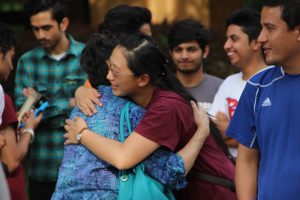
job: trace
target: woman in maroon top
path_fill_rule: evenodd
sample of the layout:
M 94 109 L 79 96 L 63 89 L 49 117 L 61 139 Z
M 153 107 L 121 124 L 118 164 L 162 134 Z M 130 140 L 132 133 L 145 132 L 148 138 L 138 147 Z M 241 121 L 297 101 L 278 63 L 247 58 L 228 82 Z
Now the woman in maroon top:
M 17 126 L 18 122 L 15 111 L 13 103 L 11 99 L 8 95 L 5 95 L 5 104 L 2 117 L 2 123 L 0 127 L 0 135 L 4 140 L 4 144 L 0 150 L 0 160 L 2 163 L 5 170 L 6 175 L 10 192 L 11 200 L 21 200 L 26 199 L 25 190 L 25 180 L 24 171 L 21 162 L 25 156 L 27 152 L 29 144 L 32 139 L 34 134 L 33 130 L 39 123 L 41 119 L 42 115 L 36 118 L 34 116 L 33 112 L 27 113 L 25 119 L 25 128 L 18 132 L 17 131 Z M 13 32 L 4 25 L 5 24 L 0 23 L 0 80 L 4 81 L 9 77 L 10 72 L 13 68 L 12 61 L 14 54 L 15 38 L 14 40 Z
M 3 113 L 2 122 L 0 129 L 0 134 L 3 135 L 6 141 L 6 145 L 1 149 L 1 155 L 0 157 L 3 162 L 3 166 L 4 166 L 8 183 L 11 196 L 12 199 L 26 199 L 25 188 L 25 179 L 23 167 L 20 163 L 21 159 L 25 156 L 18 155 L 18 152 L 14 153 L 13 150 L 14 147 L 18 148 L 17 143 L 17 135 L 16 129 L 18 122 L 12 102 L 9 96 L 5 94 L 5 105 Z M 30 134 L 24 134 L 24 136 L 19 139 L 24 142 L 19 142 L 25 147 L 22 153 L 23 154 L 27 153 L 27 148 L 29 144 L 30 138 Z
M 114 95 L 122 97 L 128 97 L 134 102 L 147 110 L 143 118 L 132 133 L 123 144 L 100 136 L 87 129 L 87 125 L 83 119 L 75 117 L 75 121 L 68 120 L 65 127 L 68 132 L 65 136 L 67 139 L 65 144 L 77 143 L 76 134 L 82 132 L 80 142 L 91 150 L 98 156 L 120 169 L 126 169 L 135 165 L 140 162 L 160 147 L 164 147 L 176 152 L 184 147 L 196 132 L 201 132 L 201 124 L 198 124 L 198 130 L 193 118 L 193 111 L 189 102 L 194 99 L 183 87 L 172 72 L 168 71 L 166 67 L 166 59 L 164 55 L 154 42 L 147 36 L 138 35 L 134 36 L 129 36 L 120 42 L 120 44 L 114 50 L 110 58 L 107 62 L 109 67 L 109 72 L 107 77 L 111 84 Z M 199 151 L 203 144 L 204 139 L 197 148 L 192 148 L 186 149 L 186 153 L 193 156 L 188 157 L 194 161 L 197 157 L 195 169 L 201 169 L 201 164 L 205 164 L 200 161 L 201 153 L 198 155 Z M 194 162 L 185 162 L 186 173 L 190 170 Z M 201 198 L 201 194 L 195 194 L 194 198 Z M 205 143 L 203 147 L 210 147 Z M 199 188 L 195 192 L 199 192 Z

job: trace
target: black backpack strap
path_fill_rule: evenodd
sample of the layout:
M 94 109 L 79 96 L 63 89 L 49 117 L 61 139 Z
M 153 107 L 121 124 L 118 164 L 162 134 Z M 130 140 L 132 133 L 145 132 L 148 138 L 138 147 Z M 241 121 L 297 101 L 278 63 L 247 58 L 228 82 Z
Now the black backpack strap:
M 233 192 L 236 192 L 235 187 L 235 182 L 232 180 L 230 180 L 225 178 L 219 177 L 212 175 L 201 172 L 199 172 L 195 170 L 191 170 L 188 175 L 189 177 L 198 179 L 202 181 L 208 182 L 210 183 L 219 185 L 225 187 Z

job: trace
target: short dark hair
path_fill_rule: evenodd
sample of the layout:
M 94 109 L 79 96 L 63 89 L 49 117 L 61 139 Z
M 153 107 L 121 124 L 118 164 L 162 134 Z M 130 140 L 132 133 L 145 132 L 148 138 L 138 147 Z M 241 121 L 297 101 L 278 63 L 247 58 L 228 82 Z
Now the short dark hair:
M 3 54 L 5 56 L 8 51 L 14 47 L 15 47 L 16 43 L 16 40 L 13 32 L 8 26 L 1 22 L 0 23 L 0 50 Z
M 95 88 L 100 85 L 109 85 L 109 82 L 106 77 L 108 72 L 108 68 L 106 62 L 109 58 L 114 48 L 118 43 L 114 36 L 110 32 L 106 31 L 101 31 L 103 32 L 93 34 L 88 41 L 85 47 L 82 52 L 80 62 L 82 69 L 88 74 L 88 78 L 92 86 Z
M 32 16 L 39 13 L 39 12 L 50 11 L 52 12 L 52 17 L 59 23 L 61 23 L 63 18 L 66 17 L 68 17 L 68 13 L 69 9 L 68 4 L 67 5 L 68 0 L 27 0 L 27 1 L 24 6 L 25 14 L 28 18 L 28 19 Z
M 202 50 L 206 47 L 205 46 L 209 44 L 209 31 L 199 22 L 195 20 L 191 19 L 187 19 L 176 22 L 172 27 L 171 26 L 168 36 L 168 41 L 169 47 L 171 50 L 175 47 L 182 43 L 186 42 L 193 41 L 195 40 L 199 45 Z
M 282 8 L 282 12 L 281 17 L 287 24 L 288 28 L 292 30 L 293 29 L 300 24 L 300 0 L 264 0 L 262 4 L 263 6 L 274 7 L 280 6 Z
M 226 20 L 226 28 L 231 25 L 236 25 L 240 27 L 241 27 L 242 31 L 248 35 L 249 41 L 250 42 L 257 39 L 261 31 L 262 27 L 260 21 L 260 16 L 259 12 L 249 8 L 242 8 L 244 9 L 240 9 L 232 13 Z
M 109 30 L 111 33 L 116 34 L 124 33 L 127 34 L 132 34 L 137 33 L 139 32 L 142 25 L 148 23 L 150 24 L 151 22 L 152 15 L 149 9 L 145 8 L 146 7 L 132 6 L 127 5 L 123 4 L 125 5 L 121 5 L 114 7 L 107 12 L 102 23 L 99 26 L 98 32 L 105 29 L 105 30 Z

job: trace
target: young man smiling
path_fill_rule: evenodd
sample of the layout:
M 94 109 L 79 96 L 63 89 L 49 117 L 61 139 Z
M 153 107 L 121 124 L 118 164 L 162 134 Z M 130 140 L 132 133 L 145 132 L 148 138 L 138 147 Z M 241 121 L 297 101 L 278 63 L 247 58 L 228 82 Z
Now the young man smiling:
M 231 63 L 231 64 L 240 68 L 241 72 L 228 76 L 221 85 L 214 98 L 212 106 L 209 113 L 216 118 L 212 119 L 217 126 L 230 150 L 231 154 L 235 157 L 237 156 L 237 142 L 224 134 L 234 113 L 240 97 L 248 79 L 257 72 L 265 67 L 266 65 L 263 58 L 263 54 L 261 49 L 261 45 L 257 40 L 261 29 L 259 12 L 246 8 L 235 11 L 226 21 L 227 30 L 226 35 L 227 39 L 224 45 L 224 48 Z
M 41 46 L 34 49 L 26 53 L 19 59 L 15 78 L 16 86 L 15 94 L 17 107 L 20 107 L 25 100 L 22 92 L 24 88 L 34 87 L 40 93 L 48 97 L 54 97 L 55 99 L 44 113 L 44 117 L 40 125 L 36 131 L 36 138 L 30 149 L 29 174 L 29 195 L 31 200 L 38 199 L 50 199 L 52 193 L 55 187 L 57 176 L 59 166 L 60 166 L 63 154 L 63 147 L 64 119 L 68 116 L 71 109 L 72 99 L 76 88 L 83 83 L 86 78 L 85 74 L 81 69 L 79 63 L 79 58 L 84 45 L 74 40 L 71 36 L 66 33 L 69 24 L 69 20 L 67 16 L 68 7 L 65 1 L 61 0 L 28 0 L 25 5 L 25 11 L 33 31 L 35 37 L 39 42 Z

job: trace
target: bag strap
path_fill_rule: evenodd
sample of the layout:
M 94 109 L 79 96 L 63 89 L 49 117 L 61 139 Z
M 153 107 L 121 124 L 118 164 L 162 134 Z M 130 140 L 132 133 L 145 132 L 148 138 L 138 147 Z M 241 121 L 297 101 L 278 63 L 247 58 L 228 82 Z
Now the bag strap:
M 129 114 L 129 107 L 131 103 L 129 102 L 127 102 L 123 108 L 121 112 L 120 119 L 120 141 L 123 143 L 125 139 L 125 134 L 124 127 L 125 123 L 126 123 L 129 134 L 132 132 L 130 121 Z
M 129 102 L 128 101 L 122 109 L 120 116 L 120 142 L 123 143 L 124 143 L 125 139 L 125 132 L 124 128 L 125 124 L 126 123 L 129 134 L 130 134 L 132 130 L 131 127 L 129 115 L 129 107 L 131 103 Z M 119 177 L 121 181 L 125 182 L 129 179 L 128 178 L 126 171 L 128 170 L 120 170 L 119 173 Z
M 236 192 L 235 187 L 235 182 L 232 180 L 231 180 L 224 178 L 212 175 L 205 173 L 199 172 L 195 170 L 191 170 L 189 173 L 189 176 L 195 178 L 200 179 L 200 180 L 214 184 L 216 184 L 225 187 L 233 192 Z

